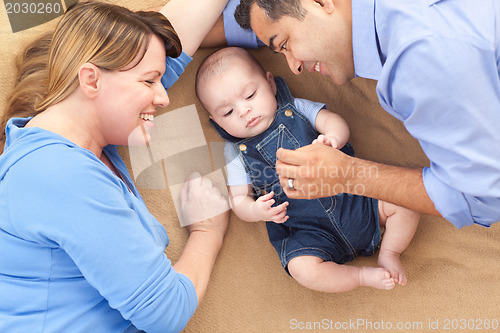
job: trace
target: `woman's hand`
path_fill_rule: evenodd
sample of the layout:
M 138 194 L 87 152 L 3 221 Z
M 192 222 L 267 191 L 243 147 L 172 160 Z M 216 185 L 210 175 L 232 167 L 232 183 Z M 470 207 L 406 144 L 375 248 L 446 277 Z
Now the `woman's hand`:
M 222 196 L 218 188 L 214 187 L 210 179 L 203 177 L 198 173 L 194 173 L 189 176 L 182 189 L 181 194 L 181 209 L 184 221 L 191 233 L 195 231 L 207 231 L 214 232 L 223 237 L 226 230 L 228 222 L 229 206 L 227 199 Z

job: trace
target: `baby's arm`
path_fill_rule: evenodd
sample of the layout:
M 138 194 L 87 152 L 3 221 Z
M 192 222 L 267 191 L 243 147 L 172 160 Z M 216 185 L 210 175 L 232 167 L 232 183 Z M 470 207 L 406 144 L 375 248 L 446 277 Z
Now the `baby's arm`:
M 329 111 L 325 109 L 321 109 L 317 114 L 315 123 L 316 129 L 320 134 L 317 139 L 312 142 L 315 143 L 321 143 L 336 148 L 341 149 L 347 142 L 349 138 L 350 133 L 349 128 L 346 122 L 342 117 L 335 113 Z
M 253 189 L 252 189 L 251 185 L 241 185 L 239 186 L 230 186 L 230 195 L 233 212 L 241 219 L 248 222 L 267 221 L 272 221 L 276 223 L 284 223 L 289 218 L 286 214 L 288 203 L 287 201 L 275 207 L 271 207 L 276 201 L 273 199 L 274 191 L 260 197 L 256 201 L 252 196 Z

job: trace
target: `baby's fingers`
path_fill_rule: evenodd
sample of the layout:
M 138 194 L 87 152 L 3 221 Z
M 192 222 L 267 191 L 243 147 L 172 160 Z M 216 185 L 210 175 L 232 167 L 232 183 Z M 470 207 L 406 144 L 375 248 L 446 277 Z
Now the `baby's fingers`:
M 274 192 L 272 191 L 268 193 L 259 197 L 257 200 L 258 201 L 265 202 L 273 198 L 274 194 Z
M 286 215 L 286 211 L 282 211 L 282 212 L 272 217 L 272 221 L 276 223 L 283 223 L 287 221 L 289 217 L 290 216 Z
M 283 212 L 286 214 L 287 207 L 286 209 L 286 207 L 290 204 L 287 202 L 285 202 L 275 207 L 270 208 L 270 213 L 274 216 L 279 214 Z

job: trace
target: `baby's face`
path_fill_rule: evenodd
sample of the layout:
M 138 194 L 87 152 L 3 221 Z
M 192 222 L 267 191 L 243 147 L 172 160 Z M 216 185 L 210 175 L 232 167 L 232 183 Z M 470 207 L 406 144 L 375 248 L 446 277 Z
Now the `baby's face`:
M 274 79 L 270 73 L 264 74 L 241 59 L 235 59 L 230 68 L 225 71 L 220 75 L 216 75 L 204 83 L 200 93 L 205 107 L 210 114 L 212 119 L 227 132 L 233 136 L 240 138 L 246 138 L 255 136 L 263 132 L 270 126 L 274 119 L 277 106 L 275 95 L 276 91 Z

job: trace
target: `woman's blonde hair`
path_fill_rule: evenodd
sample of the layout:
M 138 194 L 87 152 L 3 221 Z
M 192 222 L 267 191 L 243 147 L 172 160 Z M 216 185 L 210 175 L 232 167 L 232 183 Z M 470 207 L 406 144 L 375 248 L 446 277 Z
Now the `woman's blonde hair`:
M 118 70 L 137 65 L 145 54 L 152 36 L 157 35 L 164 42 L 167 56 L 178 57 L 181 52 L 181 43 L 175 31 L 168 20 L 159 12 L 133 12 L 120 6 L 93 1 L 85 1 L 77 4 L 63 15 L 53 32 L 47 33 L 30 43 L 19 57 L 17 63 L 18 73 L 14 88 L 3 116 L 0 137 L 2 149 L 5 138 L 5 125 L 11 117 L 26 117 L 33 116 L 68 97 L 78 87 L 78 70 L 84 63 L 91 63 L 105 70 Z

